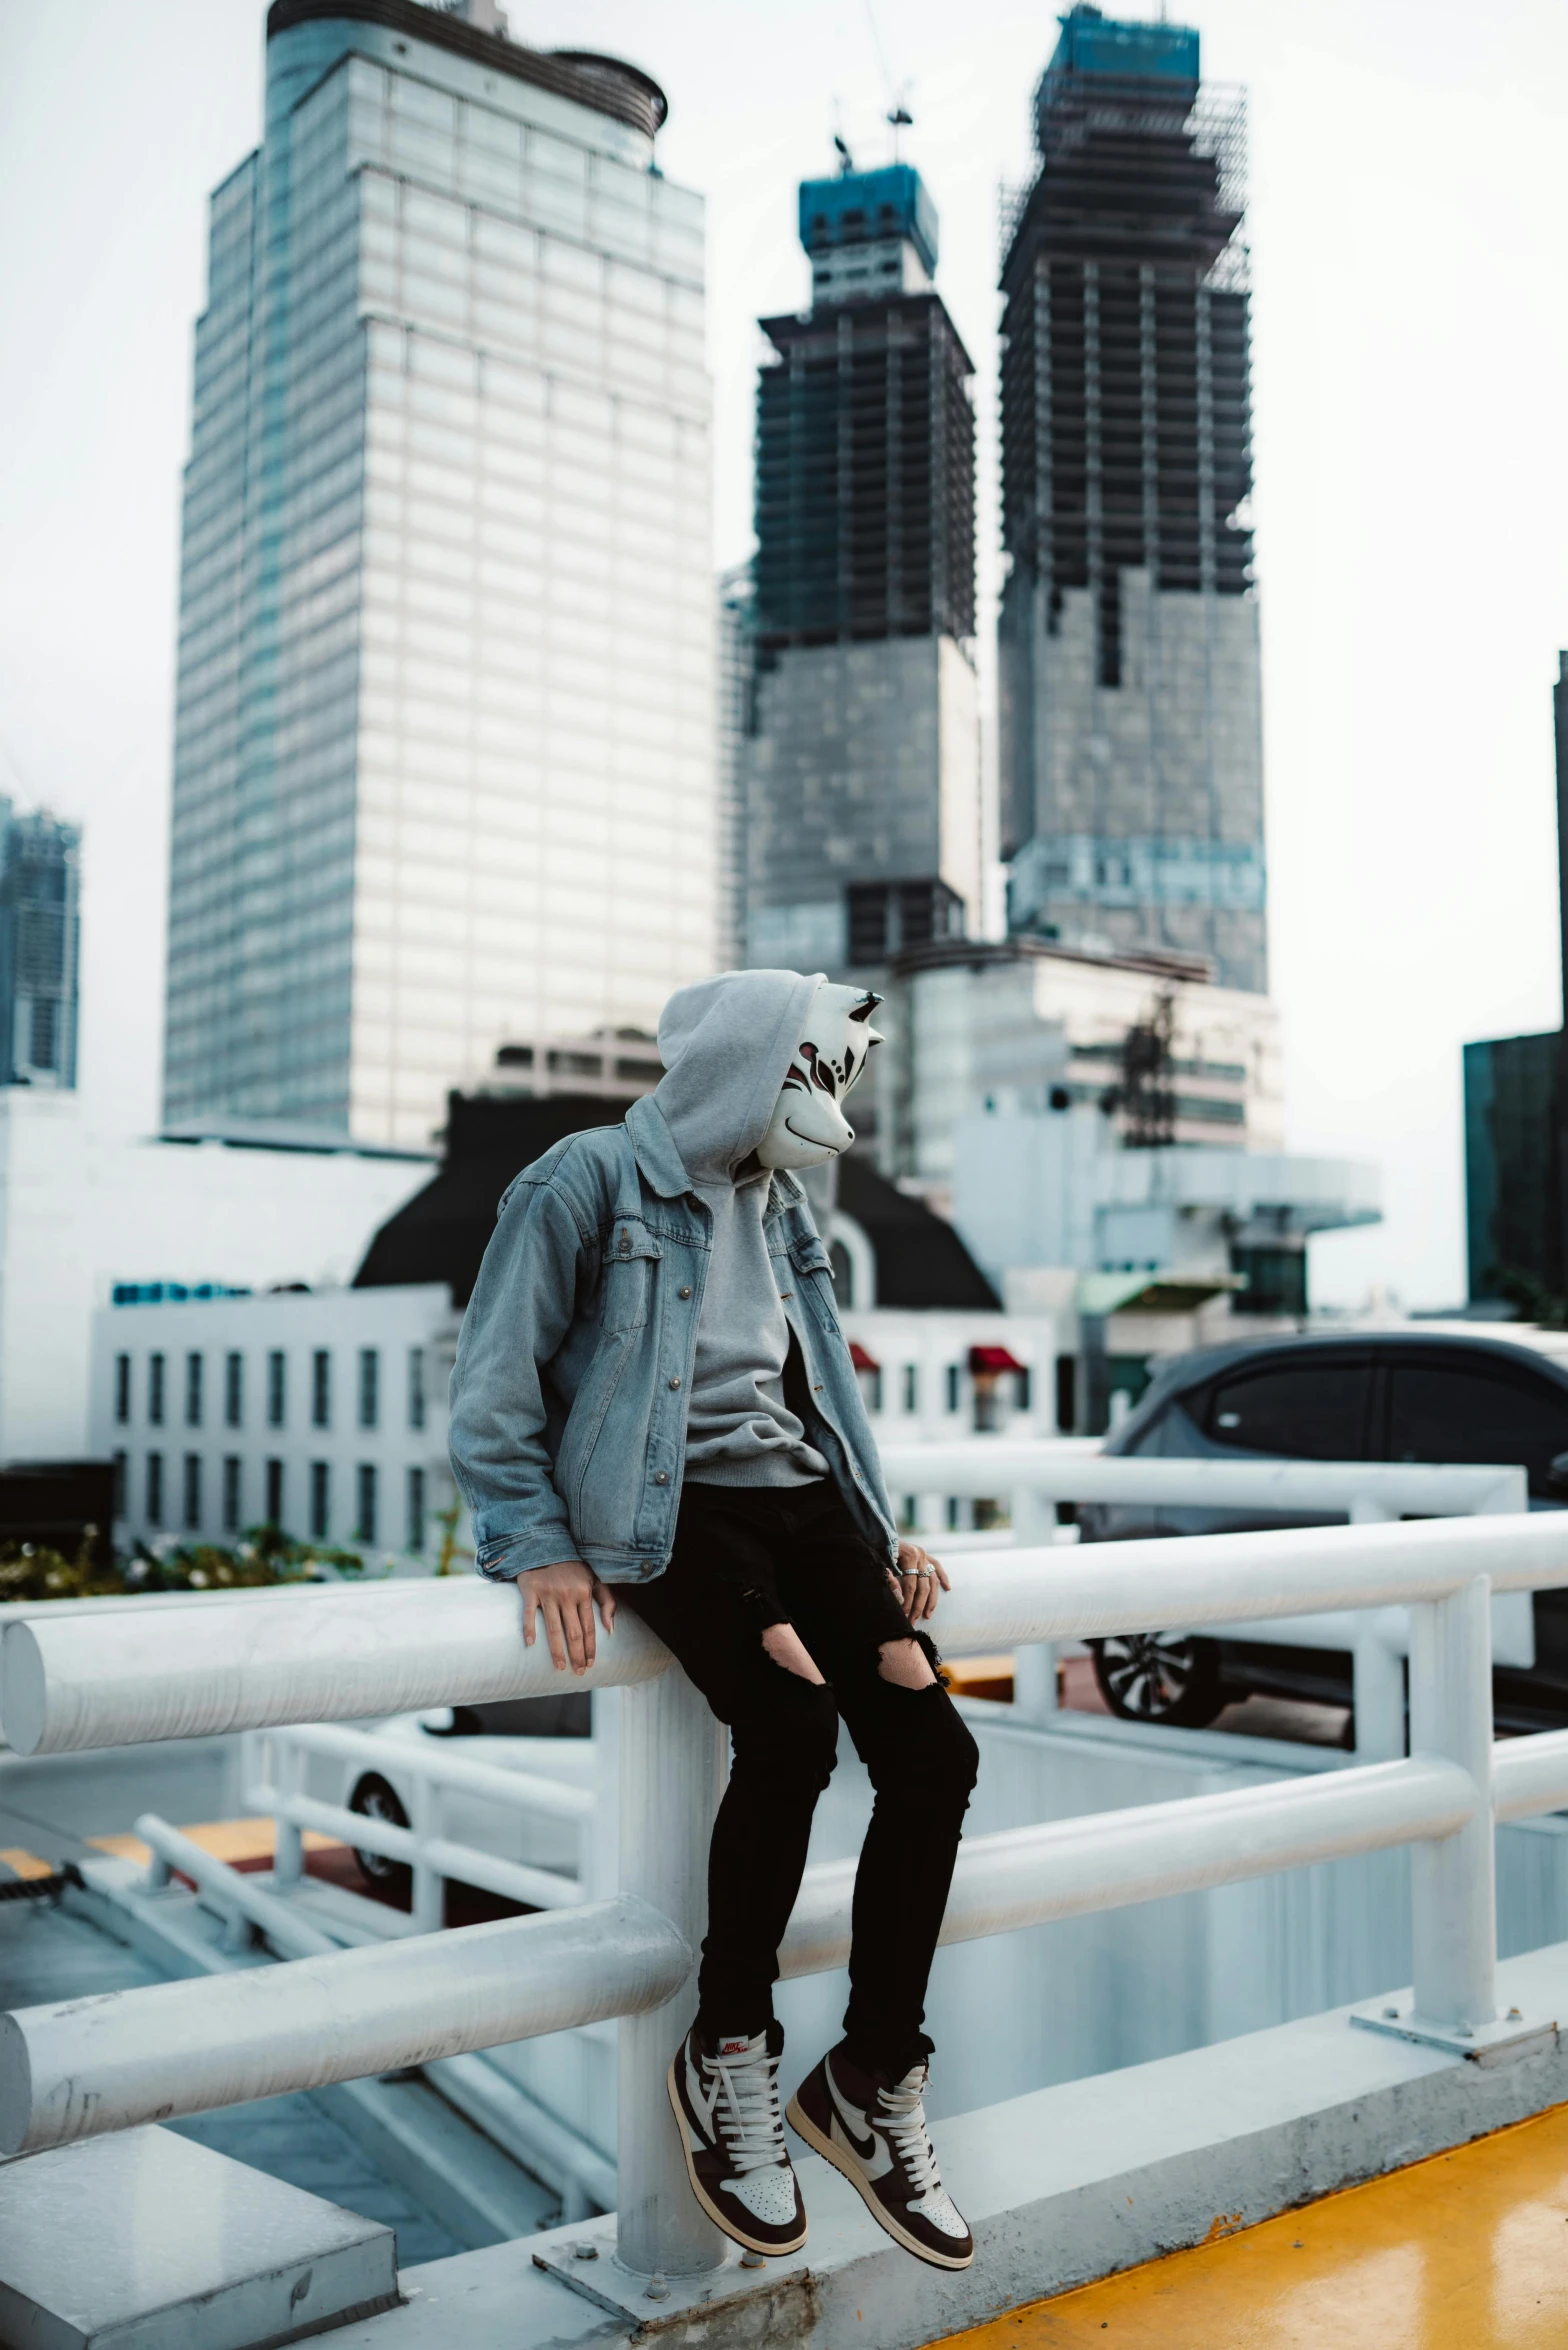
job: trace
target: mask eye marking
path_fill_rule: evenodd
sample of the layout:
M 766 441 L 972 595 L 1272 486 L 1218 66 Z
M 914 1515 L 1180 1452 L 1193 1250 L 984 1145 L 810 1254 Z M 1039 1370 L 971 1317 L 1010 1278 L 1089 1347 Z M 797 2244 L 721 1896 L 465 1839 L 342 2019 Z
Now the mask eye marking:
M 799 1067 L 792 1064 L 784 1081 L 783 1091 L 795 1088 L 809 1091 L 809 1080 L 805 1072 Z

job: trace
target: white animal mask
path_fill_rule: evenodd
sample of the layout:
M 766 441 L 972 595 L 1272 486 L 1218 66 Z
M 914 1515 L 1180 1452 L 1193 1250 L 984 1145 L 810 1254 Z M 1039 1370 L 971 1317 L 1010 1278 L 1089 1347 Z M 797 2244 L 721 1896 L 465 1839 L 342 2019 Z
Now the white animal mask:
M 869 1024 L 880 995 L 826 982 L 819 986 L 808 1013 L 806 1031 L 797 1048 L 767 1130 L 757 1148 L 757 1159 L 765 1168 L 798 1170 L 820 1165 L 845 1151 L 856 1138 L 840 1107 L 844 1097 L 863 1074 L 871 1048 L 885 1040 Z

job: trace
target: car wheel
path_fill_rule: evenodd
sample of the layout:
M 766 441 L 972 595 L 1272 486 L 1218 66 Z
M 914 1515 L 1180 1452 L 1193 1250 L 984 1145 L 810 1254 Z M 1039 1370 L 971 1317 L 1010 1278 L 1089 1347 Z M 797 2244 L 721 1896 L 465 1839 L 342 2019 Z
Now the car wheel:
M 350 1798 L 349 1809 L 356 1814 L 405 1829 L 411 1825 L 406 1809 L 393 1786 L 379 1773 L 367 1773 L 358 1781 Z M 402 1899 L 412 1897 L 412 1871 L 409 1865 L 373 1851 L 355 1847 L 355 1859 L 362 1874 L 377 1891 Z
M 1114 1637 L 1091 1643 L 1096 1682 L 1112 1713 L 1121 1719 L 1187 1727 L 1202 1727 L 1212 1722 L 1226 1703 L 1216 1643 L 1168 1631 Z

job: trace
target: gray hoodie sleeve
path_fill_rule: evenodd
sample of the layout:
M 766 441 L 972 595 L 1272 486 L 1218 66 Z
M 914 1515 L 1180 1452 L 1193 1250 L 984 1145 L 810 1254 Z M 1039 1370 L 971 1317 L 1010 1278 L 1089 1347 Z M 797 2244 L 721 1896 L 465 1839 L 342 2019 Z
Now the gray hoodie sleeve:
M 548 1411 L 539 1366 L 549 1363 L 573 1322 L 584 1241 L 576 1217 L 552 1184 L 522 1178 L 507 1193 L 465 1317 L 451 1381 L 449 1451 L 457 1485 L 472 1513 L 478 1571 L 498 1581 L 578 1555 L 564 1504 L 553 1482 L 546 1438 Z

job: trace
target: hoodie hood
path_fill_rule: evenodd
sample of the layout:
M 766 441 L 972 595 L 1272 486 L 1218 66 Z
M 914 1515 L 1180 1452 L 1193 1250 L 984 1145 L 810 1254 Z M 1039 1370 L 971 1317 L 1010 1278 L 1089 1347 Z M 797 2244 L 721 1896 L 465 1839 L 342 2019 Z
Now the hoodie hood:
M 657 1042 L 666 1073 L 653 1094 L 684 1166 L 694 1182 L 730 1181 L 766 1133 L 823 975 L 780 970 L 749 970 L 729 973 L 685 987 L 670 998 L 661 1016 Z

